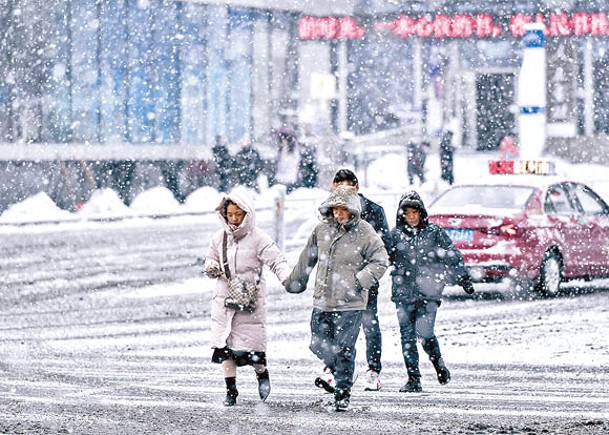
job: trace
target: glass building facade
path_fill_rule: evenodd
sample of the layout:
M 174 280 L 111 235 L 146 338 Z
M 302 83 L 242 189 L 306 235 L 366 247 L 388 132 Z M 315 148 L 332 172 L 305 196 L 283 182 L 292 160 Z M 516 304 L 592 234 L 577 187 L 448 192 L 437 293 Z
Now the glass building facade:
M 493 146 L 497 141 L 490 131 L 510 130 L 512 122 L 507 101 L 514 99 L 513 82 L 519 67 L 519 38 L 493 38 L 491 34 L 430 37 L 406 34 L 408 21 L 402 16 L 437 20 L 484 16 L 496 22 L 519 13 L 549 12 L 544 2 L 494 1 L 483 4 L 446 1 L 393 2 L 378 0 L 351 1 L 352 21 L 345 21 L 346 37 L 301 39 L 298 34 L 301 16 L 313 13 L 294 10 L 293 2 L 285 2 L 286 10 L 189 1 L 161 0 L 4 0 L 0 20 L 0 143 L 171 144 L 210 146 L 215 135 L 224 135 L 233 144 L 246 134 L 263 139 L 274 128 L 294 124 L 306 104 L 317 112 L 320 106 L 308 95 L 311 72 L 333 75 L 345 86 L 331 100 L 333 134 L 347 130 L 360 135 L 393 127 L 415 116 L 431 118 L 433 111 L 441 110 L 443 119 L 464 112 L 464 142 L 475 144 L 481 140 Z M 580 136 L 609 132 L 607 69 L 608 33 L 599 27 L 599 36 L 557 37 L 580 66 L 564 75 L 570 81 L 551 87 L 550 104 L 563 93 L 572 97 L 568 104 L 557 100 L 552 120 L 576 125 Z M 487 126 L 475 119 L 491 119 L 481 108 L 485 101 L 496 100 L 489 87 L 505 87 L 505 116 L 494 116 L 498 125 Z M 568 6 L 570 25 L 579 13 L 595 14 L 607 7 L 605 1 L 574 2 Z M 377 24 L 402 26 L 401 33 L 394 28 L 377 28 Z M 358 36 L 358 26 L 369 30 Z M 429 133 L 440 125 L 428 125 Z M 467 113 L 480 111 L 476 118 Z
M 297 60 L 290 51 L 295 18 L 291 12 L 168 0 L 51 0 L 47 2 L 28 0 L 8 0 L 0 18 L 3 33 L 0 37 L 0 143 L 73 143 L 102 144 L 141 143 L 198 145 L 211 144 L 215 135 L 224 135 L 232 142 L 246 134 L 261 136 L 281 119 L 281 113 L 292 106 L 290 86 L 296 81 L 289 77 Z

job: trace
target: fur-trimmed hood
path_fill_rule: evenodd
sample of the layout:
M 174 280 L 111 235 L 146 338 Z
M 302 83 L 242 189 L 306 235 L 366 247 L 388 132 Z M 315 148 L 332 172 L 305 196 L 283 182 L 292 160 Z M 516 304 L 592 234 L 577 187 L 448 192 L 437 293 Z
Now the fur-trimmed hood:
M 356 189 L 353 186 L 339 185 L 321 205 L 318 209 L 322 217 L 325 222 L 335 222 L 332 211 L 333 207 L 341 206 L 346 208 L 349 210 L 351 215 L 349 221 L 345 224 L 347 227 L 355 225 L 361 218 L 361 201 Z

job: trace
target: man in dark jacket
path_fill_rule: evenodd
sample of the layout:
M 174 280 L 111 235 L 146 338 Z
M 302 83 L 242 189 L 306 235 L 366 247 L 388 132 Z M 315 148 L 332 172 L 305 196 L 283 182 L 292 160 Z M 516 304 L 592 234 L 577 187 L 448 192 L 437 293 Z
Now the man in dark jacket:
M 408 375 L 408 381 L 399 392 L 422 392 L 419 367 L 419 355 L 417 349 L 417 337 L 421 338 L 423 349 L 428 355 L 436 371 L 438 380 L 443 385 L 450 381 L 450 373 L 443 360 L 434 330 L 437 311 L 441 303 L 441 297 L 446 284 L 456 284 L 461 285 L 466 293 L 472 294 L 474 290 L 461 253 L 454 245 L 448 235 L 438 225 L 429 222 L 427 211 L 421 198 L 416 192 L 412 191 L 403 195 L 399 203 L 396 219 L 396 227 L 391 230 L 386 240 L 390 263 L 394 267 L 391 272 L 392 282 L 392 300 L 396 305 L 401 337 L 401 344 Z
M 217 175 L 218 181 L 217 188 L 219 192 L 228 192 L 230 185 L 230 181 L 232 165 L 232 157 L 226 144 L 224 136 L 220 135 L 216 135 L 214 140 L 215 142 L 213 148 L 212 147 L 213 160 L 215 164 L 215 172 Z
M 450 130 L 445 130 L 441 138 L 439 146 L 440 150 L 440 155 L 441 177 L 446 182 L 451 185 L 454 183 L 454 147 L 452 142 L 454 133 Z
M 379 286 L 378 284 L 369 289 L 369 296 L 367 305 L 362 317 L 362 325 L 366 340 L 366 355 L 368 366 L 364 381 L 365 381 L 364 389 L 367 391 L 378 391 L 381 387 L 380 378 L 380 374 L 382 367 L 381 362 L 382 340 L 377 307 Z M 361 204 L 361 218 L 371 224 L 374 229 L 383 240 L 389 231 L 388 225 L 385 213 L 381 206 L 358 193 Z M 357 176 L 350 169 L 340 169 L 335 175 L 333 182 L 335 188 L 340 185 L 347 185 L 352 186 L 359 192 L 359 185 Z
M 345 411 L 349 405 L 355 366 L 355 347 L 361 324 L 362 314 L 367 305 L 369 289 L 378 284 L 387 267 L 387 253 L 381 239 L 370 224 L 360 218 L 360 201 L 356 190 L 350 186 L 338 186 L 318 209 L 324 220 L 316 226 L 301 253 L 297 264 L 285 284 L 286 290 L 291 293 L 299 293 L 305 290 L 312 269 L 317 265 L 311 322 L 311 350 L 326 366 L 323 376 L 316 379 L 315 384 L 329 392 L 333 392 L 336 411 Z M 331 377 L 329 383 L 325 376 Z
M 425 164 L 427 156 L 427 150 L 430 146 L 429 142 L 425 141 L 420 144 L 416 142 L 410 142 L 407 146 L 407 159 L 408 181 L 411 186 L 414 182 L 415 177 L 418 177 L 420 185 L 425 184 Z
M 264 163 L 257 149 L 253 146 L 250 136 L 245 136 L 241 141 L 241 148 L 234 157 L 234 164 L 237 177 L 238 183 L 247 187 L 255 189 L 258 193 L 259 189 L 257 179 L 264 167 Z

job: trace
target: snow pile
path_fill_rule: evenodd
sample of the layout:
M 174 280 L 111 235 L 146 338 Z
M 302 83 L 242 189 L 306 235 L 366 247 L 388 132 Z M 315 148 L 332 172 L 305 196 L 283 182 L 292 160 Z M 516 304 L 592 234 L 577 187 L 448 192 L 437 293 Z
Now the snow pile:
M 68 211 L 60 209 L 48 195 L 43 192 L 39 193 L 9 207 L 0 217 L 0 222 L 13 223 L 22 223 L 52 221 L 76 220 L 76 216 Z
M 127 216 L 134 213 L 124 204 L 116 192 L 108 188 L 95 190 L 92 194 L 91 197 L 78 211 L 79 215 L 86 217 L 107 219 Z
M 62 210 L 43 192 L 10 207 L 0 217 L 0 223 L 11 224 L 106 219 L 118 219 L 122 217 L 145 217 L 200 213 L 211 215 L 224 195 L 208 185 L 193 191 L 181 205 L 167 188 L 159 186 L 139 194 L 133 201 L 130 207 L 125 206 L 116 193 L 109 189 L 96 190 L 89 201 L 83 205 L 77 214 Z M 428 204 L 449 186 L 441 179 L 439 159 L 435 153 L 428 155 L 425 174 L 427 181 L 422 185 L 409 185 L 408 180 L 405 155 L 393 153 L 384 155 L 364 166 L 352 169 L 358 175 L 361 193 L 382 205 L 385 209 L 390 226 L 394 223 L 395 210 L 400 197 L 405 191 L 416 190 Z M 284 197 L 291 205 L 285 209 L 285 221 L 306 214 L 310 221 L 298 232 L 307 233 L 317 218 L 317 207 L 328 195 L 329 186 L 311 189 L 299 188 Z M 605 166 L 589 164 L 573 165 L 563 160 L 553 159 L 558 174 L 587 184 L 598 192 L 605 200 L 609 200 L 609 178 Z M 455 156 L 455 178 L 458 183 L 495 177 L 488 174 L 488 162 L 498 157 L 491 153 L 457 152 Z M 259 219 L 267 220 L 275 218 L 276 206 L 281 199 L 283 186 L 268 187 L 263 185 L 260 192 L 248 189 L 254 200 Z
M 219 203 L 223 195 L 211 187 L 205 186 L 193 191 L 186 199 L 182 207 L 183 210 L 189 212 L 212 212 Z
M 141 193 L 133 200 L 130 209 L 144 215 L 156 215 L 175 214 L 181 212 L 181 205 L 175 198 L 170 190 L 162 186 L 158 186 Z

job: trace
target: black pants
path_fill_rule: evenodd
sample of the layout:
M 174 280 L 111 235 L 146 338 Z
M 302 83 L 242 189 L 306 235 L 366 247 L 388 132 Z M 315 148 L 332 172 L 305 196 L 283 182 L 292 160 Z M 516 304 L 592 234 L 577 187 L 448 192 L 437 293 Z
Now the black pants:
M 337 391 L 350 393 L 352 387 L 356 352 L 355 346 L 361 325 L 362 311 L 353 311 L 331 312 L 323 311 L 314 308 L 311 317 L 311 339 L 310 350 L 331 370 L 335 377 Z
M 377 303 L 378 301 L 378 287 L 376 290 L 370 289 L 368 304 L 365 311 L 362 314 L 362 328 L 364 332 L 366 340 L 366 354 L 368 369 L 380 373 L 382 368 L 381 362 L 382 338 L 378 315 Z
M 418 302 L 396 303 L 397 316 L 401 335 L 401 342 L 403 355 L 408 374 L 415 377 L 420 377 L 419 362 L 419 354 L 417 348 L 417 338 L 421 339 L 423 348 L 433 362 L 437 362 L 441 356 L 439 345 L 434 330 L 437 312 L 440 304 L 436 301 L 416 301 Z

